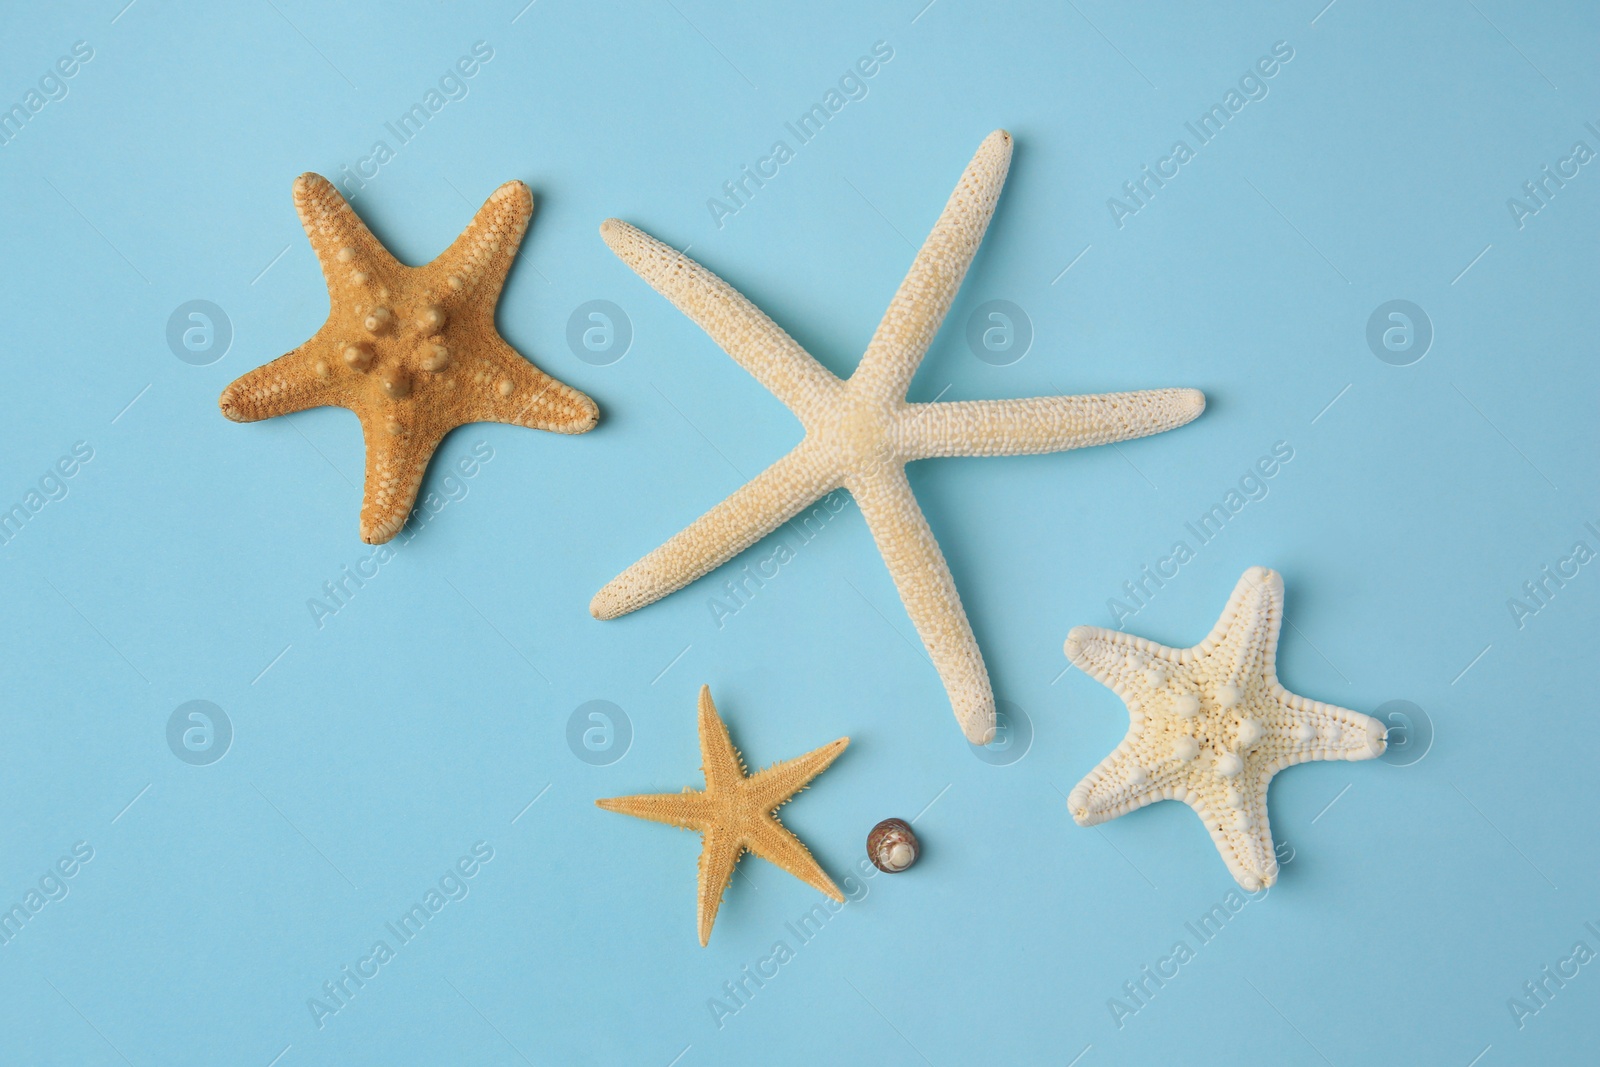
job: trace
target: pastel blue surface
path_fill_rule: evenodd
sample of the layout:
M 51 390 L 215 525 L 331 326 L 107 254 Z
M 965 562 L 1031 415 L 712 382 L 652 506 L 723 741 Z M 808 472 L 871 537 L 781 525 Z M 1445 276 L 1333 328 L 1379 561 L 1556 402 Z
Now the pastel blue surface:
M 0 947 L 3 1064 L 1041 1063 L 1522 1064 L 1592 1059 L 1600 974 L 1600 863 L 1594 843 L 1600 504 L 1595 233 L 1600 232 L 1600 19 L 1589 5 L 1300 3 L 1129 9 L 1113 4 L 850 3 L 351 5 L 102 0 L 10 10 L 0 44 L 0 106 L 22 105 L 0 148 L 7 384 L 0 398 L 0 507 L 25 509 L 0 552 L 9 609 L 1 615 L 0 906 L 23 905 Z M 1011 177 L 982 251 L 910 394 L 917 400 L 1199 386 L 1210 407 L 1186 429 L 1053 457 L 922 462 L 910 477 L 953 570 L 1001 699 L 1031 724 L 1031 747 L 975 758 L 849 498 L 810 541 L 787 529 L 714 576 L 620 622 L 590 619 L 592 593 L 799 440 L 793 417 L 607 250 L 596 226 L 615 214 L 682 248 L 740 288 L 837 374 L 849 373 L 973 149 L 999 126 L 1017 138 Z M 499 310 L 502 332 L 523 353 L 600 404 L 601 426 L 577 439 L 493 424 L 454 432 L 428 475 L 429 511 L 379 567 L 356 535 L 364 452 L 353 416 L 330 408 L 240 427 L 216 409 L 228 381 L 305 340 L 326 315 L 326 290 L 289 198 L 302 170 L 343 178 L 366 167 L 355 208 L 401 259 L 431 259 L 502 181 L 528 181 L 540 205 Z M 1065 664 L 1063 636 L 1085 622 L 1186 646 L 1207 634 L 1242 570 L 1275 566 L 1288 586 L 1279 674 L 1293 692 L 1362 710 L 1413 701 L 1401 760 L 1303 765 L 1277 778 L 1269 805 L 1284 875 L 1265 897 L 1243 902 L 1194 813 L 1165 803 L 1092 830 L 1074 826 L 1062 797 L 1125 733 L 1121 700 Z M 707 949 L 694 939 L 695 836 L 597 811 L 595 797 L 700 785 L 693 701 L 706 681 L 753 766 L 850 736 L 851 748 L 783 817 L 852 895 L 841 910 L 763 860 L 742 862 Z M 926 852 L 911 873 L 860 877 L 866 830 L 886 816 L 914 817 Z M 569 343 L 569 318 L 591 300 L 620 307 L 632 345 L 613 363 Z M 967 325 L 991 299 L 1023 309 L 1032 347 L 978 359 Z M 167 321 L 193 299 L 221 308 L 232 343 L 178 359 Z M 892 54 L 807 144 L 787 130 L 878 45 Z M 714 602 L 735 570 L 771 558 L 781 537 L 794 557 L 747 600 Z M 741 203 L 707 204 L 781 140 L 794 156 Z M 1378 322 L 1399 352 L 1368 344 L 1368 318 L 1391 299 L 1420 307 L 1433 337 L 1419 360 L 1419 316 Z M 1182 540 L 1194 556 L 1149 597 L 1125 592 Z M 1186 528 L 1234 488 L 1244 501 L 1206 544 Z M 443 104 L 406 144 L 387 127 L 432 89 Z M 389 928 L 433 889 L 441 905 L 408 941 Z M 1270 480 L 1240 482 L 1275 447 L 1293 452 Z M 1186 127 L 1217 104 L 1228 122 L 1204 143 Z M 473 76 L 446 77 L 481 42 Z M 1191 926 L 1222 903 L 1211 937 Z

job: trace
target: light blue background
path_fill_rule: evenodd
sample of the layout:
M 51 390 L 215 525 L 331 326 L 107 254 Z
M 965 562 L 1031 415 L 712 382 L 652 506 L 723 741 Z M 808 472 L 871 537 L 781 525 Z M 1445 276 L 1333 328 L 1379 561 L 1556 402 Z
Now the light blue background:
M 1506 1002 L 1600 923 L 1594 666 L 1600 564 L 1590 564 L 1519 630 L 1506 602 L 1600 523 L 1596 267 L 1600 175 L 1589 165 L 1519 230 L 1505 203 L 1600 121 L 1596 14 L 1579 4 L 1310 2 L 1126 9 L 1110 3 L 718 5 L 706 2 L 347 5 L 102 0 L 6 13 L 0 101 L 15 102 L 80 39 L 95 56 L 0 154 L 6 386 L 0 393 L 0 502 L 17 502 L 77 440 L 95 456 L 0 554 L 8 610 L 0 614 L 0 903 L 16 902 L 78 840 L 95 856 L 0 954 L 5 1064 L 816 1063 L 1573 1063 L 1594 1057 L 1600 964 L 1590 964 L 1519 1031 Z M 1001 125 L 1017 136 L 1011 177 L 988 237 L 911 397 L 978 398 L 1196 385 L 1211 404 L 1196 424 L 1152 439 L 1058 456 L 921 463 L 911 478 L 955 574 L 999 692 L 1032 720 L 1032 750 L 1008 766 L 973 758 L 853 504 L 721 630 L 707 607 L 721 576 L 614 624 L 587 616 L 593 591 L 793 445 L 799 426 L 775 400 L 604 248 L 595 227 L 614 214 L 684 247 L 747 294 L 837 373 L 847 374 L 981 137 Z M 523 353 L 599 402 L 600 428 L 578 439 L 495 425 L 458 430 L 441 459 L 488 442 L 495 458 L 321 630 L 305 602 L 369 551 L 356 537 L 363 446 L 349 412 L 323 410 L 241 427 L 215 404 L 229 380 L 302 342 L 323 321 L 326 291 L 288 195 L 296 174 L 350 166 L 478 40 L 495 56 L 355 200 L 395 254 L 418 263 L 441 251 L 498 183 L 528 181 L 540 206 L 499 310 L 502 331 Z M 1295 458 L 1127 627 L 1173 645 L 1203 638 L 1247 565 L 1275 566 L 1288 584 L 1280 676 L 1294 692 L 1368 711 L 1397 698 L 1425 708 L 1437 737 L 1421 763 L 1309 764 L 1281 775 L 1270 795 L 1273 833 L 1294 852 L 1281 878 L 1119 1029 L 1107 1003 L 1233 886 L 1192 812 L 1167 803 L 1090 831 L 1073 825 L 1062 797 L 1125 732 L 1121 701 L 1065 664 L 1060 642 L 1075 623 L 1111 624 L 1107 603 L 1280 440 Z M 597 811 L 595 797 L 700 785 L 693 711 L 708 681 L 752 765 L 851 736 L 850 750 L 783 815 L 837 879 L 852 871 L 873 822 L 916 815 L 926 854 L 912 873 L 877 877 L 806 945 L 785 930 L 820 898 L 762 860 L 743 862 L 706 950 L 694 939 L 695 836 Z M 1120 230 L 1105 205 L 1280 40 L 1295 50 L 1270 87 Z M 881 39 L 895 57 L 744 209 L 717 229 L 705 204 Z M 306 1004 L 480 840 L 495 858 L 320 1031 Z M 1028 356 L 1002 368 L 975 359 L 963 336 L 972 309 L 993 298 L 1021 305 L 1036 331 Z M 1367 316 L 1395 297 L 1424 307 L 1437 335 L 1420 363 L 1390 367 L 1366 347 Z M 580 762 L 565 742 L 568 715 L 589 699 L 613 700 L 632 720 L 632 749 L 608 767 Z M 567 316 L 588 300 L 615 301 L 635 330 L 629 354 L 609 367 L 580 362 L 566 344 Z M 224 307 L 235 333 L 225 359 L 195 368 L 167 349 L 167 316 L 193 298 Z M 224 707 L 235 737 L 221 762 L 191 767 L 167 749 L 167 717 L 192 698 Z M 719 1029 L 707 1002 L 782 938 L 796 955 Z

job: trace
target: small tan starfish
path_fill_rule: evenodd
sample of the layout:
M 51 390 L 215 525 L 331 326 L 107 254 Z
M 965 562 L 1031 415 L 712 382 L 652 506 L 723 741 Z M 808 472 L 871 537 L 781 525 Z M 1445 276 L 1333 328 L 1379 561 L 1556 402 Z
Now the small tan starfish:
M 1038 454 L 1131 439 L 1182 426 L 1202 413 L 1205 397 L 1193 388 L 1010 400 L 907 403 L 906 390 L 950 307 L 988 226 L 1009 168 L 1013 139 L 1003 130 L 990 134 L 979 148 L 889 306 L 854 375 L 840 381 L 745 297 L 699 264 L 620 220 L 606 220 L 601 235 L 616 254 L 688 316 L 800 419 L 806 434 L 798 446 L 680 533 L 616 577 L 593 597 L 591 614 L 608 620 L 645 606 L 708 573 L 768 534 L 819 498 L 840 487 L 850 489 L 950 698 L 957 720 L 969 741 L 983 745 L 993 738 L 996 705 L 985 666 L 947 565 L 907 482 L 905 464 L 930 457 Z
M 755 853 L 842 904 L 845 898 L 803 843 L 779 821 L 774 813 L 832 763 L 849 743 L 846 737 L 796 758 L 778 763 L 750 776 L 714 706 L 708 686 L 702 686 L 699 698 L 699 732 L 706 789 L 700 792 L 687 787 L 680 793 L 641 795 L 596 800 L 599 808 L 700 832 L 703 838 L 698 877 L 698 929 L 700 944 L 706 946 L 724 894 L 738 860 L 746 850 Z
M 363 541 L 377 545 L 393 539 L 410 514 L 429 460 L 448 431 L 471 422 L 496 421 L 562 433 L 581 433 L 595 426 L 599 413 L 591 398 L 541 372 L 500 337 L 493 321 L 498 298 L 533 211 L 531 192 L 517 180 L 498 188 L 456 241 L 435 260 L 417 269 L 399 263 L 369 231 L 330 182 L 309 172 L 294 182 L 295 205 L 327 280 L 331 306 L 328 321 L 301 347 L 235 380 L 220 396 L 221 411 L 233 421 L 250 422 L 321 406 L 343 406 L 358 415 L 368 450 L 360 533 Z
M 1066 656 L 1073 664 L 1120 695 L 1128 707 L 1131 728 L 1119 747 L 1074 788 L 1067 803 L 1077 823 L 1090 827 L 1161 799 L 1185 801 L 1203 820 L 1233 877 L 1249 892 L 1273 885 L 1279 872 L 1265 803 L 1271 777 L 1286 767 L 1312 760 L 1366 760 L 1385 750 L 1385 727 L 1372 716 L 1290 694 L 1276 678 L 1275 656 L 1283 615 L 1283 582 L 1277 572 L 1255 566 L 1243 574 L 1212 633 L 1194 648 L 1175 649 L 1117 631 L 1084 626 L 1074 628 L 1065 641 Z

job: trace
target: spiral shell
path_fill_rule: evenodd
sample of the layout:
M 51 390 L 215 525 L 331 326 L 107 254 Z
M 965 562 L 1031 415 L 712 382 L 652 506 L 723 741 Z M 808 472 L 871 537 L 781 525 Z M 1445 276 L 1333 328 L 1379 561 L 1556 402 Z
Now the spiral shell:
M 869 833 L 867 841 L 867 852 L 871 861 L 878 869 L 887 873 L 898 873 L 907 869 L 915 863 L 920 853 L 920 844 L 910 825 L 897 817 L 880 821 Z

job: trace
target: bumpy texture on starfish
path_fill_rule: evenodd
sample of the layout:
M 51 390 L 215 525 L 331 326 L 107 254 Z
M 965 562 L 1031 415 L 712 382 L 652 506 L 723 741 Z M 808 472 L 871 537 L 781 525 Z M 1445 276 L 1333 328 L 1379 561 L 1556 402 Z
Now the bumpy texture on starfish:
M 1367 760 L 1383 753 L 1386 729 L 1373 717 L 1291 694 L 1277 681 L 1275 659 L 1283 610 L 1283 583 L 1277 572 L 1255 566 L 1243 574 L 1213 632 L 1194 648 L 1176 649 L 1116 631 L 1084 626 L 1073 628 L 1065 642 L 1065 654 L 1073 664 L 1120 695 L 1129 709 L 1130 730 L 1118 748 L 1075 787 L 1067 803 L 1079 825 L 1093 826 L 1161 799 L 1182 800 L 1194 809 L 1206 825 L 1229 870 L 1242 887 L 1251 892 L 1274 883 L 1279 872 L 1266 809 L 1270 778 L 1285 767 L 1313 760 Z
M 988 401 L 907 403 L 905 391 L 953 301 L 990 221 L 1009 168 L 1013 140 L 998 130 L 983 141 L 914 262 L 851 378 L 840 381 L 743 296 L 707 269 L 625 223 L 607 219 L 600 232 L 615 253 L 688 316 L 798 417 L 806 432 L 801 444 L 710 511 L 606 585 L 593 599 L 590 612 L 599 619 L 612 619 L 668 595 L 724 563 L 828 493 L 843 486 L 853 494 L 951 701 L 957 719 L 968 740 L 982 745 L 993 738 L 994 698 L 983 660 L 945 561 L 907 482 L 904 464 L 920 458 L 1045 453 L 1136 438 L 1184 425 L 1203 411 L 1204 397 L 1194 389 Z
M 832 763 L 849 744 L 846 737 L 794 759 L 777 763 L 753 775 L 747 775 L 744 763 L 715 708 L 708 687 L 702 686 L 699 698 L 699 732 L 706 789 L 700 792 L 686 787 L 681 793 L 629 796 L 595 801 L 603 809 L 697 831 L 703 836 L 698 883 L 698 933 L 701 946 L 706 946 L 733 868 L 746 850 L 775 864 L 841 904 L 845 898 L 802 842 L 781 824 L 774 813 Z
M 294 182 L 295 205 L 327 280 L 331 308 L 327 323 L 301 347 L 237 379 L 221 394 L 220 409 L 231 420 L 247 422 L 321 406 L 343 406 L 358 415 L 366 442 L 367 463 L 360 531 L 363 542 L 386 543 L 402 528 L 415 502 L 427 464 L 445 435 L 457 426 L 480 421 L 502 422 L 562 433 L 581 433 L 595 426 L 599 413 L 592 399 L 541 372 L 500 337 L 493 322 L 498 298 L 533 211 L 531 192 L 516 180 L 499 187 L 453 244 L 433 262 L 413 269 L 393 259 L 326 178 L 308 172 Z

